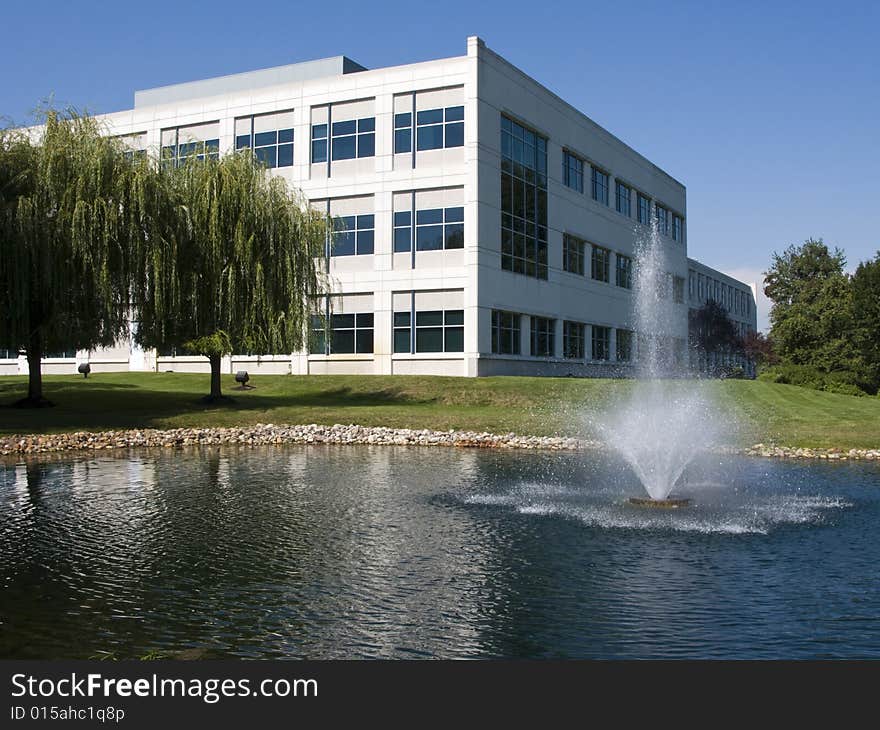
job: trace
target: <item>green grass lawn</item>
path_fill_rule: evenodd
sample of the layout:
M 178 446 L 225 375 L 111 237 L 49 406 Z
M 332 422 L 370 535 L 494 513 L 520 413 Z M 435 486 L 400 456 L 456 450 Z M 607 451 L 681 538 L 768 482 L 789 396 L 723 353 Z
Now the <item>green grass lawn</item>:
M 0 377 L 0 433 L 43 433 L 77 430 L 102 430 L 141 427 L 165 428 L 243 425 L 259 423 L 356 423 L 360 425 L 444 429 L 453 428 L 506 433 L 590 436 L 589 416 L 614 407 L 633 387 L 632 381 L 595 379 L 504 377 L 480 379 L 414 376 L 252 376 L 253 391 L 235 391 L 233 376 L 224 376 L 224 392 L 236 400 L 231 406 L 211 407 L 198 402 L 208 388 L 208 375 L 160 373 L 95 374 L 86 379 L 76 376 L 45 376 L 45 396 L 57 404 L 53 409 L 24 410 L 5 407 L 26 393 L 26 377 L 16 376 Z M 705 388 L 716 401 L 732 443 L 749 444 L 761 441 L 793 446 L 880 447 L 880 398 L 845 396 L 766 382 L 728 380 L 724 381 L 670 381 L 669 388 Z

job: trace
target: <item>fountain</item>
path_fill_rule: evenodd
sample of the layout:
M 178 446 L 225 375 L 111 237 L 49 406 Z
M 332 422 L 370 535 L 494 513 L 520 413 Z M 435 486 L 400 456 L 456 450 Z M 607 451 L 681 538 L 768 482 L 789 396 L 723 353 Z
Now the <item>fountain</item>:
M 670 377 L 684 374 L 686 366 L 686 340 L 682 341 L 683 304 L 673 302 L 672 284 L 666 252 L 655 222 L 637 242 L 633 292 L 634 298 L 633 317 L 638 343 L 638 376 L 627 401 L 596 424 L 604 441 L 621 455 L 633 470 L 648 494 L 648 498 L 633 498 L 628 501 L 637 506 L 679 508 L 690 502 L 685 498 L 670 498 L 687 466 L 699 452 L 711 447 L 715 438 L 715 421 L 711 404 L 692 380 Z

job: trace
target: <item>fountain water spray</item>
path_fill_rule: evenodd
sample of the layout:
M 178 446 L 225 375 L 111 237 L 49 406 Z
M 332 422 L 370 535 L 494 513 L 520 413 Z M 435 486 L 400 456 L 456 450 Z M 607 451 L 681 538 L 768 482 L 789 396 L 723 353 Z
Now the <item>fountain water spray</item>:
M 693 380 L 676 379 L 670 376 L 686 374 L 686 304 L 674 303 L 672 275 L 665 249 L 655 222 L 648 233 L 641 236 L 637 244 L 633 288 L 633 321 L 638 347 L 637 379 L 627 401 L 602 418 L 596 426 L 606 443 L 620 453 L 633 470 L 647 491 L 650 500 L 630 500 L 634 503 L 673 507 L 683 506 L 688 500 L 670 500 L 669 496 L 688 465 L 698 453 L 713 445 L 715 438 L 715 421 L 711 404 Z

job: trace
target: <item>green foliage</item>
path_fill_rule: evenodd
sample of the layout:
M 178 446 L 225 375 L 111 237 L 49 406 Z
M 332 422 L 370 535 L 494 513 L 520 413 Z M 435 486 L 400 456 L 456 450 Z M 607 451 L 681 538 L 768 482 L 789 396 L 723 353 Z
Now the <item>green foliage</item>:
M 827 372 L 814 366 L 790 363 L 785 363 L 766 368 L 759 374 L 758 379 L 766 382 L 795 385 L 822 391 L 846 395 L 861 396 L 875 392 L 875 388 L 858 373 L 847 371 L 839 371 Z
M 217 160 L 192 158 L 179 168 L 161 170 L 166 225 L 159 235 L 145 242 L 145 255 L 137 257 L 143 268 L 135 273 L 135 302 L 139 315 L 138 342 L 145 347 L 181 347 L 203 354 L 228 354 L 233 351 L 267 353 L 292 352 L 304 346 L 310 299 L 324 289 L 324 277 L 317 260 L 322 257 L 327 225 L 323 216 L 289 192 L 283 179 L 269 175 L 246 150 Z
M 875 384 L 880 384 L 880 250 L 874 259 L 860 264 L 852 278 L 852 309 L 854 342 L 864 361 L 867 374 Z
M 690 324 L 691 344 L 707 354 L 720 351 L 733 351 L 741 349 L 742 343 L 737 333 L 735 325 L 722 305 L 710 299 L 700 308 L 689 312 Z
M 56 349 L 87 349 L 111 345 L 127 330 L 132 244 L 145 235 L 141 166 L 126 159 L 119 142 L 105 136 L 95 119 L 72 112 L 48 111 L 43 125 L 30 133 L 18 130 L 0 131 L 0 301 L 0 347 L 25 351 L 31 364 L 31 400 L 42 399 L 39 379 L 40 355 Z
M 846 260 L 842 251 L 836 249 L 832 254 L 821 240 L 808 239 L 801 247 L 790 246 L 782 255 L 774 254 L 772 266 L 765 274 L 765 293 L 774 302 L 770 317 L 772 343 L 782 362 L 813 367 L 826 373 L 838 371 L 863 373 L 865 364 L 852 335 L 854 325 L 852 299 L 853 294 L 849 279 L 844 270 Z

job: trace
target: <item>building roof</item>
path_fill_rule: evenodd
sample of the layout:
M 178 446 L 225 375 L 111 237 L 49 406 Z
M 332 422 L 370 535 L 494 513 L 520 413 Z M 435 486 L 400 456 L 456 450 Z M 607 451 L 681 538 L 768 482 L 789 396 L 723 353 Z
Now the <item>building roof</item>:
M 280 66 L 200 80 L 134 91 L 134 108 L 173 103 L 195 98 L 219 95 L 286 83 L 299 82 L 368 70 L 344 55 L 321 59 Z

